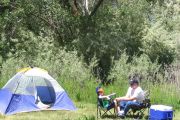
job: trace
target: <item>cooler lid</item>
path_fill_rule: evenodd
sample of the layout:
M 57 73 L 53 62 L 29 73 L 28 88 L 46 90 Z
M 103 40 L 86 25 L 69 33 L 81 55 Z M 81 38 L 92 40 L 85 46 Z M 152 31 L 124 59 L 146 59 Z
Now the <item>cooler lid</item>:
M 170 106 L 160 105 L 151 105 L 150 109 L 152 109 L 162 111 L 172 111 L 174 109 Z

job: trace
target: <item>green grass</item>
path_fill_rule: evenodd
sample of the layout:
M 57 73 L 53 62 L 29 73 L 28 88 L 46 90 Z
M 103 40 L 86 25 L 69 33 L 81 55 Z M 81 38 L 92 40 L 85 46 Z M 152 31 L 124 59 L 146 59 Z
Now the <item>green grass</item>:
M 1 116 L 0 114 L 0 120 L 95 120 L 96 118 L 96 104 L 84 103 L 77 102 L 75 103 L 78 109 L 77 111 L 42 111 L 36 112 L 24 113 L 20 113 L 15 115 L 7 116 Z M 179 120 L 180 116 L 180 112 L 176 111 L 175 114 L 175 118 L 172 120 Z M 109 120 L 113 119 L 111 118 L 105 117 L 107 118 L 103 118 L 103 120 Z M 121 119 L 119 118 L 117 117 L 117 119 Z M 129 119 L 124 119 L 127 120 Z M 130 118 L 129 120 L 131 120 Z
M 67 91 L 68 94 L 71 98 L 72 99 L 77 102 L 83 102 L 85 101 L 89 103 L 96 103 L 97 96 L 96 91 L 96 87 L 97 87 L 99 83 L 93 82 L 92 80 L 79 82 L 75 81 L 61 80 L 59 79 L 58 81 L 63 88 Z M 111 84 L 102 86 L 103 90 L 104 88 L 105 94 L 117 93 L 116 94 L 117 98 L 119 96 L 124 96 L 126 94 L 127 90 L 128 86 L 129 87 L 127 82 L 119 82 L 115 84 Z
M 148 90 L 150 91 L 150 95 L 151 103 L 154 104 L 161 104 L 166 105 L 173 106 L 175 109 L 180 110 L 180 101 L 179 88 L 178 88 L 173 84 L 160 84 L 156 85 L 148 85 L 148 87 L 144 86 L 143 87 L 144 90 Z M 70 81 L 67 82 L 65 81 L 59 83 L 64 87 L 71 99 L 77 102 L 83 102 L 85 101 L 89 103 L 96 103 L 97 96 L 95 90 L 98 85 L 99 84 L 91 81 L 82 82 Z M 114 84 L 106 86 L 102 86 L 105 91 L 105 94 L 110 94 L 115 92 L 116 93 L 116 97 L 123 96 L 126 94 L 128 86 L 128 83 L 117 82 Z

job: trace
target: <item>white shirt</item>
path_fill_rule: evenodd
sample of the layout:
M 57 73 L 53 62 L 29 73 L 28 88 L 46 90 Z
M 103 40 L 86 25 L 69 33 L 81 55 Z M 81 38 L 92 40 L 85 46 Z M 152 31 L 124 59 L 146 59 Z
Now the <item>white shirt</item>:
M 129 87 L 127 92 L 126 97 L 133 97 L 137 99 L 133 100 L 135 102 L 142 102 L 144 99 L 144 93 L 142 89 L 140 88 L 142 87 L 138 87 L 135 89 L 131 89 L 133 88 Z

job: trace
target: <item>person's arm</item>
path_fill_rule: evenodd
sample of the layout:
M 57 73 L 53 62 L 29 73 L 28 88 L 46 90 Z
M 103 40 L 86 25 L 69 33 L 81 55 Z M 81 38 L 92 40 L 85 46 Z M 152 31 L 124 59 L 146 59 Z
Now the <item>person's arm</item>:
M 102 95 L 104 96 L 100 95 L 99 98 L 101 99 L 105 99 L 109 100 L 110 98 L 108 96 Z
M 118 101 L 132 101 L 138 99 L 135 97 L 128 97 L 124 96 L 126 97 L 122 97 L 115 99 Z
M 111 97 L 116 95 L 116 93 L 113 93 L 106 96 Z

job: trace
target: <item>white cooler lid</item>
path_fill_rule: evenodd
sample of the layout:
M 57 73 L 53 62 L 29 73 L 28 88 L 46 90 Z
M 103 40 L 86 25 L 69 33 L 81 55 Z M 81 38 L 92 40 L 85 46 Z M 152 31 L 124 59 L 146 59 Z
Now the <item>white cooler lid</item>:
M 174 109 L 170 106 L 160 105 L 151 105 L 150 109 L 152 109 L 162 111 L 172 111 Z

